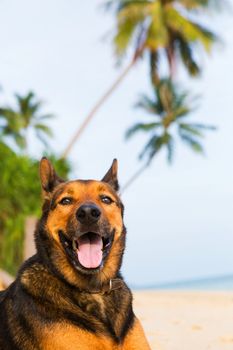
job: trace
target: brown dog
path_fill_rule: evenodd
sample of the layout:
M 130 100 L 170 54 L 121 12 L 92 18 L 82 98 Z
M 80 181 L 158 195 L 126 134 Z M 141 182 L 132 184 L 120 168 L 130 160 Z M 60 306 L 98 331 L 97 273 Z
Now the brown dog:
M 8 289 L 0 293 L 0 350 L 7 350 L 109 350 L 116 349 L 127 350 L 143 350 L 150 349 L 141 326 L 132 309 L 132 295 L 119 272 L 125 245 L 125 238 L 126 232 L 123 222 L 123 206 L 117 192 L 118 188 L 117 173 L 117 161 L 114 159 L 112 166 L 101 181 L 88 180 L 64 181 L 58 177 L 49 161 L 44 157 L 40 164 L 40 174 L 44 199 L 42 217 L 39 222 L 35 234 L 37 254 L 25 262 L 21 268 L 15 281 Z

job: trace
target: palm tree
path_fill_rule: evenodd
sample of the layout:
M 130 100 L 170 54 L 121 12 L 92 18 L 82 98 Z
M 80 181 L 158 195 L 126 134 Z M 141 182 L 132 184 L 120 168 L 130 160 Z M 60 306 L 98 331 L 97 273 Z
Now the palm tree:
M 188 71 L 192 75 L 196 75 L 201 71 L 197 61 L 194 57 L 194 53 L 201 44 L 208 53 L 217 37 L 212 32 L 197 22 L 189 18 L 200 9 L 208 7 L 213 0 L 113 0 L 106 3 L 106 9 L 114 9 L 116 16 L 116 32 L 114 38 L 115 54 L 117 59 L 121 59 L 128 49 L 133 45 L 133 52 L 131 60 L 119 77 L 94 106 L 88 114 L 81 125 L 75 133 L 63 153 L 61 157 L 66 158 L 76 141 L 81 135 L 96 113 L 106 100 L 119 85 L 129 72 L 138 60 L 145 52 L 149 52 L 151 72 L 151 78 L 154 84 L 158 84 L 159 80 L 158 69 L 158 61 L 164 54 L 168 61 L 170 69 L 170 75 L 174 74 L 174 65 L 177 59 L 181 59 Z
M 198 75 L 201 70 L 197 60 L 193 54 L 198 52 L 199 47 L 202 46 L 205 51 L 209 52 L 213 44 L 217 39 L 215 34 L 197 21 L 197 15 L 201 14 L 197 11 L 211 5 L 214 2 L 210 0 L 119 0 L 114 0 L 109 3 L 117 5 L 115 7 L 117 14 L 117 31 L 114 39 L 116 54 L 119 58 L 127 52 L 130 43 L 133 43 L 134 51 L 143 53 L 148 50 L 150 60 L 152 80 L 157 84 L 158 80 L 157 73 L 159 59 L 166 57 L 168 63 L 170 76 L 173 76 L 175 71 L 175 64 L 178 59 L 182 61 L 189 74 L 193 76 Z
M 196 99 L 190 99 L 188 93 L 180 90 L 171 79 L 163 79 L 154 90 L 154 95 L 152 98 L 144 95 L 137 104 L 136 106 L 146 111 L 153 119 L 149 121 L 137 123 L 127 130 L 126 137 L 128 138 L 139 132 L 144 132 L 149 133 L 149 139 L 139 156 L 141 160 L 146 158 L 146 160 L 142 167 L 136 172 L 123 188 L 124 191 L 151 163 L 154 158 L 162 149 L 166 149 L 167 153 L 167 158 L 170 163 L 173 159 L 175 139 L 178 137 L 195 152 L 200 153 L 204 153 L 202 142 L 205 130 L 215 130 L 215 126 L 207 125 L 187 120 L 188 118 L 195 109 L 194 102 Z
M 30 92 L 24 96 L 16 94 L 16 107 L 5 106 L 7 107 L 0 107 L 0 135 L 3 139 L 3 137 L 10 136 L 15 142 L 18 147 L 22 150 L 28 151 L 28 132 L 32 129 L 35 133 L 37 137 L 43 144 L 47 145 L 47 138 L 52 136 L 51 129 L 43 123 L 54 116 L 50 114 L 41 114 L 40 111 L 43 103 L 37 99 L 33 92 Z
M 5 137 L 9 137 L 14 140 L 17 145 L 22 150 L 25 146 L 25 141 L 22 135 L 21 134 L 22 123 L 20 119 L 15 117 L 13 111 L 8 107 L 0 107 L 0 139 L 4 139 Z

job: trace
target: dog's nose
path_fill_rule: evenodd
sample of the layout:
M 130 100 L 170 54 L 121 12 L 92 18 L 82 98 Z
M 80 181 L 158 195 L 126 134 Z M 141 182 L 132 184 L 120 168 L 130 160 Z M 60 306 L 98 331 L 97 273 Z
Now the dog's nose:
M 80 207 L 76 214 L 76 216 L 79 222 L 83 224 L 88 224 L 93 223 L 98 221 L 101 214 L 101 212 L 99 208 L 96 205 L 92 204 L 85 204 L 81 206 Z

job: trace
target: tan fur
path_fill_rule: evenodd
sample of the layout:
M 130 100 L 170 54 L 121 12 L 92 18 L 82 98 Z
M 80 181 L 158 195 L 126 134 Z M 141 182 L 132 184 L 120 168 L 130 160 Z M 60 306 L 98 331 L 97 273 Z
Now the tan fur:
M 84 287 L 85 282 L 82 283 L 82 278 L 79 277 L 77 282 L 77 275 L 74 270 L 70 269 L 70 265 L 63 253 L 63 249 L 59 240 L 58 231 L 66 228 L 66 224 L 70 217 L 74 217 L 78 207 L 83 203 L 89 202 L 97 204 L 102 209 L 103 216 L 107 218 L 112 227 L 116 228 L 115 238 L 112 247 L 109 258 L 99 276 L 100 283 L 104 283 L 112 277 L 115 274 L 118 260 L 121 253 L 121 248 L 118 240 L 122 231 L 122 221 L 121 210 L 115 202 L 110 206 L 104 205 L 100 199 L 100 195 L 108 195 L 117 201 L 117 197 L 109 185 L 98 181 L 91 180 L 86 182 L 78 181 L 72 181 L 68 183 L 58 185 L 55 192 L 61 192 L 59 196 L 55 199 L 57 204 L 62 198 L 71 196 L 74 200 L 74 204 L 69 206 L 61 206 L 57 205 L 55 209 L 51 211 L 48 217 L 46 228 L 57 244 L 60 251 L 58 263 L 64 274 L 71 284 L 76 285 L 82 288 Z
M 129 332 L 123 344 L 116 345 L 112 340 L 106 337 L 102 336 L 98 336 L 91 334 L 76 327 L 65 324 L 62 325 L 60 324 L 55 325 L 49 329 L 44 330 L 43 335 L 41 342 L 43 345 L 43 350 L 87 350 L 151 350 L 145 336 L 144 332 L 139 321 L 136 319 L 133 329 Z

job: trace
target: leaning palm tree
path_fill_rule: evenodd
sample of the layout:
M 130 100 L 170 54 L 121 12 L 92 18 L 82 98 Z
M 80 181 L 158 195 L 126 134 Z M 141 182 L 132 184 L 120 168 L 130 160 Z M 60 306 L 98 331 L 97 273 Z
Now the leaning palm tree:
M 129 63 L 119 77 L 94 106 L 74 135 L 67 146 L 62 155 L 63 158 L 67 157 L 73 146 L 99 109 L 135 65 L 145 52 L 149 52 L 151 72 L 151 78 L 154 84 L 158 84 L 159 80 L 158 69 L 158 62 L 161 57 L 167 57 L 171 76 L 174 72 L 174 68 L 176 60 L 180 58 L 191 75 L 196 75 L 200 72 L 200 68 L 194 54 L 201 45 L 208 53 L 216 39 L 215 35 L 196 20 L 192 19 L 194 14 L 198 14 L 198 10 L 208 7 L 213 0 L 113 0 L 106 3 L 106 8 L 115 10 L 116 18 L 116 28 L 114 38 L 115 56 L 120 60 L 129 49 L 133 47 L 131 59 Z
M 199 74 L 201 70 L 194 53 L 197 54 L 201 45 L 205 51 L 210 52 L 213 44 L 217 38 L 214 33 L 200 23 L 198 16 L 200 16 L 200 10 L 211 5 L 214 0 L 117 0 L 109 2 L 116 5 L 117 19 L 117 30 L 114 40 L 116 53 L 118 57 L 124 56 L 132 42 L 135 53 L 148 51 L 150 59 L 151 69 L 151 76 L 154 83 L 158 83 L 158 62 L 165 57 L 168 63 L 170 76 L 174 76 L 176 60 L 181 60 L 190 75 L 194 76 Z
M 0 107 L 0 136 L 3 138 L 9 136 L 14 139 L 17 146 L 22 150 L 28 151 L 28 131 L 33 130 L 37 137 L 43 144 L 47 145 L 47 138 L 52 136 L 51 129 L 43 123 L 54 116 L 50 114 L 45 114 L 41 113 L 42 102 L 38 100 L 33 92 L 30 92 L 24 96 L 16 94 L 16 107 L 5 106 L 7 107 Z
M 151 117 L 149 121 L 137 123 L 127 130 L 126 137 L 128 138 L 139 132 L 143 132 L 149 134 L 149 139 L 139 156 L 139 160 L 145 160 L 142 166 L 126 184 L 123 188 L 124 191 L 151 163 L 154 158 L 162 149 L 166 149 L 167 153 L 167 158 L 170 163 L 173 159 L 175 139 L 179 138 L 196 153 L 204 153 L 202 141 L 204 137 L 204 131 L 209 130 L 216 130 L 214 126 L 204 124 L 191 121 L 189 118 L 196 107 L 194 104 L 195 98 L 190 99 L 189 94 L 186 92 L 180 90 L 171 79 L 163 79 L 154 90 L 154 95 L 152 98 L 144 95 L 140 100 L 136 106 L 146 111 L 146 119 L 150 115 Z

